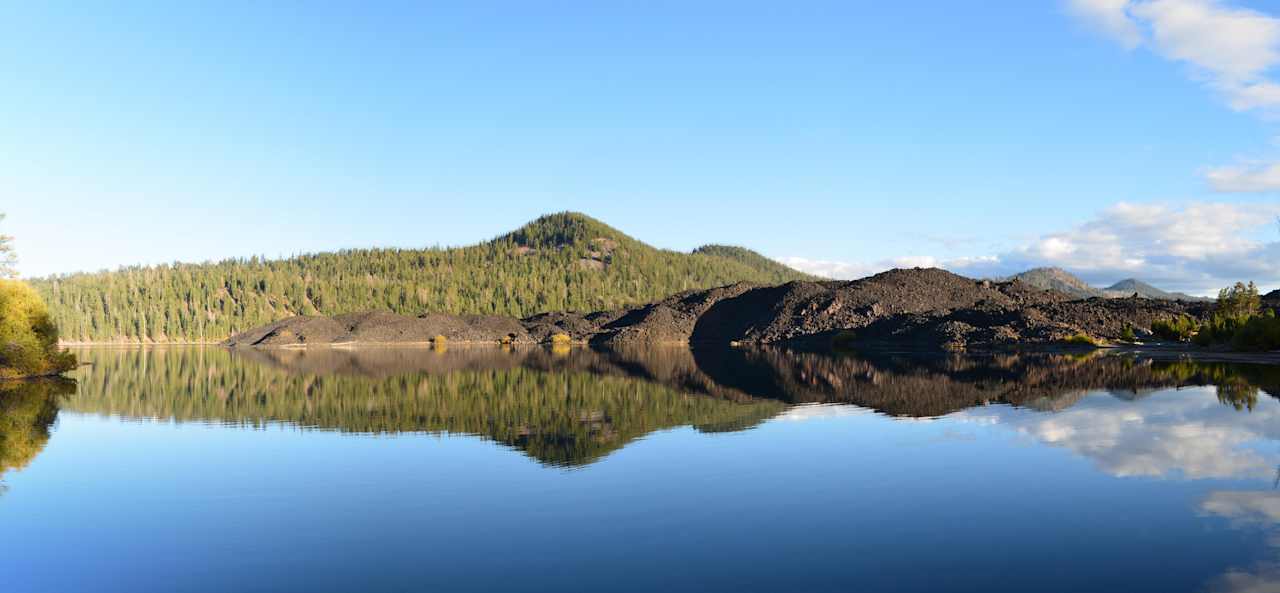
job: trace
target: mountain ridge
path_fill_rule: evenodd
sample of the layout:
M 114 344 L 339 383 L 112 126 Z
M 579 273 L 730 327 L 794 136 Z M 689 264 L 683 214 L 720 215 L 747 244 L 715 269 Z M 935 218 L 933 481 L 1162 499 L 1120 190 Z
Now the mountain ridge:
M 408 314 L 441 313 L 522 317 L 547 311 L 593 311 L 651 302 L 678 292 L 744 282 L 771 284 L 815 278 L 742 247 L 706 246 L 687 253 L 653 247 L 583 213 L 563 212 L 543 216 L 493 239 L 463 247 L 407 249 L 397 248 L 350 249 L 275 259 L 231 259 L 214 262 L 126 267 L 111 271 L 70 274 L 31 280 L 46 302 L 65 342 L 217 342 L 246 329 L 296 315 L 335 315 L 372 311 Z
M 1165 291 L 1135 278 L 1127 278 L 1111 285 L 1104 290 L 1109 296 L 1113 295 L 1124 297 L 1131 296 L 1136 293 L 1141 297 L 1168 300 L 1202 301 L 1211 300 L 1204 297 L 1197 297 L 1180 292 Z
M 1136 294 L 1141 297 L 1159 300 L 1181 300 L 1195 302 L 1210 300 L 1203 297 L 1197 297 L 1178 292 L 1165 291 L 1143 281 L 1133 278 L 1124 279 L 1104 288 L 1095 287 L 1060 267 L 1036 267 L 1003 279 L 1005 280 L 1017 280 L 1031 286 L 1045 290 L 1054 290 L 1076 298 L 1127 298 Z

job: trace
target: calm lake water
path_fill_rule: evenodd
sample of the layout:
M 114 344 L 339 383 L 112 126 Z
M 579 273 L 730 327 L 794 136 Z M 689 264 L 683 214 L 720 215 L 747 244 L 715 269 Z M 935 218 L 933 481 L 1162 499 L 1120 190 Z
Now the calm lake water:
M 1016 356 L 979 358 L 799 354 L 775 350 L 519 351 L 394 349 L 233 352 L 216 348 L 84 349 L 76 382 L 0 385 L 0 592 L 13 593 L 100 591 L 873 591 L 1076 592 L 1280 591 L 1280 367 L 1152 361 L 1131 357 Z

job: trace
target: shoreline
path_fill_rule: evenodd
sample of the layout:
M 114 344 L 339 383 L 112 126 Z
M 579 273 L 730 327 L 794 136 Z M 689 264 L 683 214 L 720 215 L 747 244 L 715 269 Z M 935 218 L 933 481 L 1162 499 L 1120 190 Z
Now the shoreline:
M 1242 352 L 1220 351 L 1174 346 L 1150 345 L 1110 345 L 1088 348 L 1065 346 L 1047 346 L 992 350 L 982 349 L 951 351 L 939 348 L 905 348 L 868 344 L 861 347 L 856 346 L 845 349 L 828 349 L 822 350 L 836 356 L 843 352 L 857 352 L 861 351 L 944 356 L 972 356 L 976 357 L 1006 354 L 1077 354 L 1134 355 L 1153 360 L 1166 361 L 1189 359 L 1206 362 L 1217 362 L 1280 365 L 1280 351 L 1262 352 Z M 496 348 L 551 347 L 549 343 L 502 343 L 485 340 L 477 341 L 449 340 L 442 350 L 429 341 L 386 341 L 368 342 L 354 341 L 331 343 L 291 344 L 264 346 L 232 346 L 217 342 L 153 342 L 149 343 L 107 342 L 74 342 L 59 345 L 64 348 L 133 349 L 179 347 L 218 347 L 230 350 L 248 349 L 255 350 L 352 350 L 364 348 L 396 348 L 443 351 L 456 346 L 463 348 L 489 347 Z M 723 344 L 661 342 L 649 344 L 645 347 L 664 348 L 675 347 L 700 348 L 789 348 L 788 344 L 757 344 L 745 343 Z M 582 341 L 575 341 L 564 345 L 576 347 L 598 347 Z M 815 352 L 799 343 L 797 350 Z
M 87 341 L 79 341 L 69 342 L 59 341 L 58 346 L 62 348 L 83 347 L 138 347 L 161 346 L 214 346 L 221 345 L 222 341 L 184 341 L 162 342 L 140 342 L 118 341 L 103 341 L 99 342 Z

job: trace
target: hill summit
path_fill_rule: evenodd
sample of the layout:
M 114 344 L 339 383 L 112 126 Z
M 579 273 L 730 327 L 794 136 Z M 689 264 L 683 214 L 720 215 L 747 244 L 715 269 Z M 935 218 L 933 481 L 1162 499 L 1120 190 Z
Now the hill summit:
M 216 342 L 253 327 L 297 315 L 339 315 L 376 310 L 414 316 L 432 313 L 521 317 L 547 311 L 601 311 L 658 300 L 677 292 L 743 282 L 770 284 L 813 278 L 741 247 L 707 246 L 689 253 L 655 248 L 582 213 L 564 212 L 543 216 L 511 232 L 472 246 L 449 248 L 399 249 L 357 249 L 305 255 L 277 260 L 255 258 L 206 263 L 122 268 L 116 271 L 55 276 L 31 282 L 47 302 L 64 339 L 73 342 Z
M 1184 293 L 1165 291 L 1145 282 L 1133 278 L 1129 278 L 1118 282 L 1106 288 L 1104 292 L 1109 296 L 1119 296 L 1126 297 L 1136 294 L 1141 297 L 1154 299 L 1196 301 L 1210 300 L 1203 297 L 1196 297 Z
M 1031 269 L 1013 276 L 1009 279 L 1017 280 L 1034 287 L 1046 290 L 1054 290 L 1076 298 L 1104 297 L 1103 291 L 1093 287 L 1065 270 L 1057 267 L 1041 267 Z
M 1055 267 L 1032 268 L 1009 278 L 1043 290 L 1053 290 L 1075 298 L 1121 298 L 1130 297 L 1136 294 L 1140 297 L 1161 300 L 1202 301 L 1206 299 L 1177 292 L 1164 291 L 1152 285 L 1134 278 L 1125 279 L 1104 288 L 1098 288 L 1090 285 L 1085 281 L 1061 268 Z
M 532 248 L 560 248 L 585 244 L 595 241 L 607 240 L 617 242 L 639 244 L 639 242 L 616 229 L 602 222 L 584 214 L 575 212 L 563 212 L 542 216 L 511 232 L 494 239 L 493 243 L 510 243 L 518 246 Z

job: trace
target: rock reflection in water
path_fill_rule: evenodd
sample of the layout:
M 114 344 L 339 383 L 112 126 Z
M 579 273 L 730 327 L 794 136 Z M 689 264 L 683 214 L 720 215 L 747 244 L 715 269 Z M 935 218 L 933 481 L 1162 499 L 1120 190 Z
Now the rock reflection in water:
M 978 357 L 964 356 L 931 356 L 909 353 L 861 353 L 857 355 L 833 355 L 769 349 L 694 350 L 698 368 L 716 383 L 752 394 L 793 403 L 845 403 L 866 407 L 891 416 L 920 417 L 942 416 L 977 406 L 1001 403 L 1047 411 L 1068 409 L 1089 392 L 1106 391 L 1123 399 L 1132 399 L 1162 389 L 1192 386 L 1216 386 L 1223 402 L 1242 409 L 1256 402 L 1260 390 L 1272 396 L 1280 395 L 1280 366 L 1188 361 L 1161 361 L 1121 355 L 1015 354 Z

